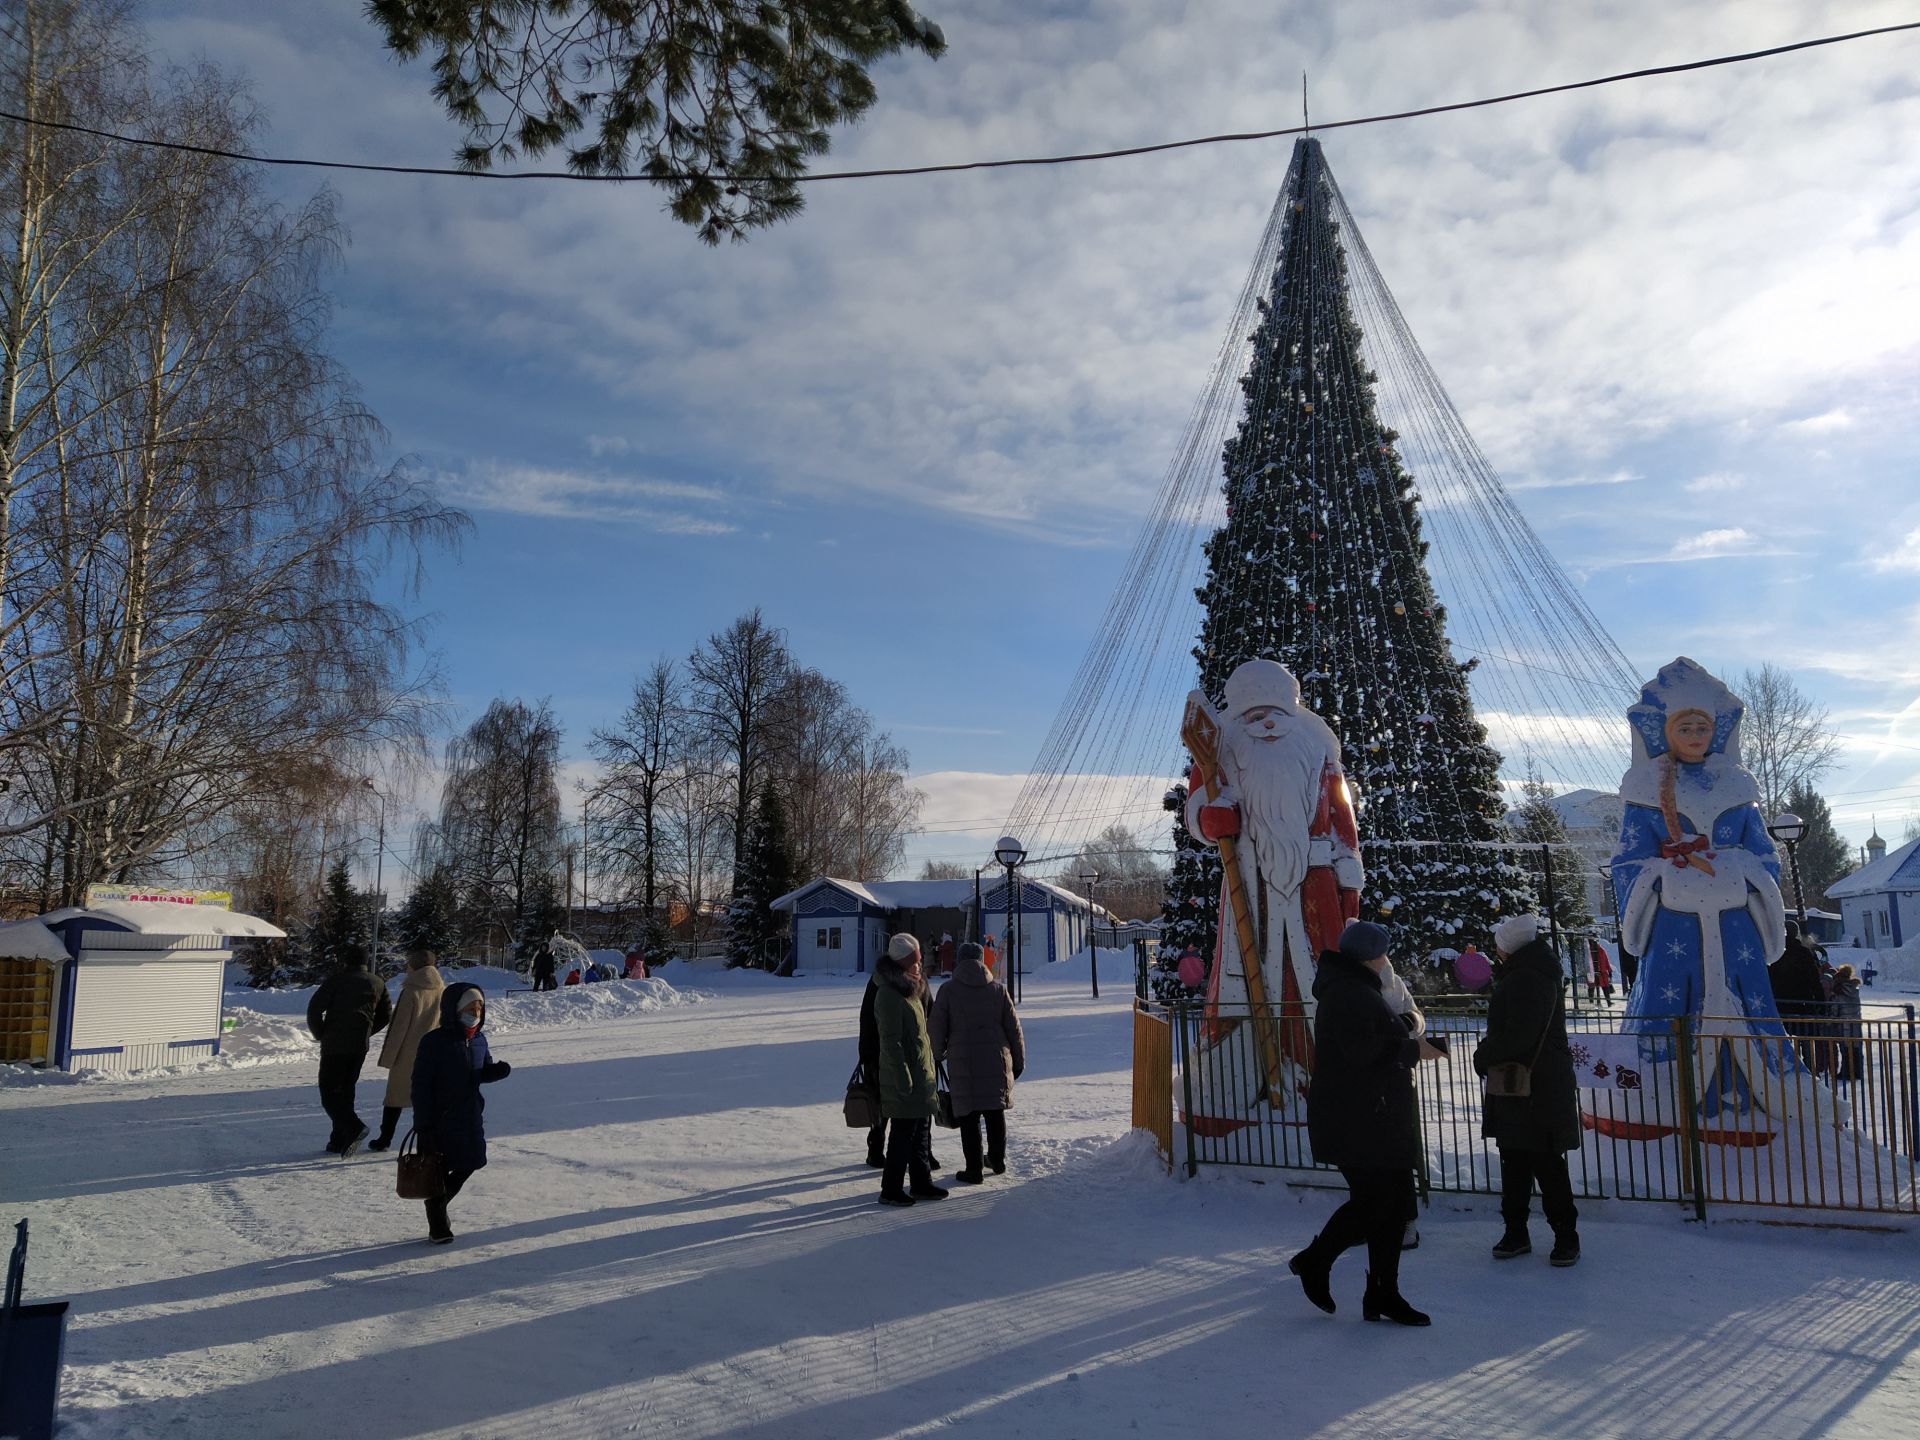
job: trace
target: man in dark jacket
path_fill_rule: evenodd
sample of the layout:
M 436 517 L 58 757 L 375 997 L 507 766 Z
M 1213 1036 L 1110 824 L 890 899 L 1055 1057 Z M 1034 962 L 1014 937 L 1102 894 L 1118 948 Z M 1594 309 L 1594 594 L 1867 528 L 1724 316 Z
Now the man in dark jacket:
M 307 1010 L 307 1026 L 320 1045 L 319 1087 L 321 1100 L 332 1126 L 326 1152 L 346 1156 L 354 1154 L 369 1132 L 356 1113 L 355 1090 L 373 1035 L 386 1027 L 391 1016 L 391 1002 L 386 987 L 368 970 L 364 951 L 356 947 L 348 953 L 344 965 L 317 988 Z
M 558 988 L 556 963 L 550 942 L 542 942 L 535 954 L 532 964 L 533 989 L 537 992 L 551 991 Z
M 1555 1235 L 1550 1263 L 1563 1268 L 1577 1263 L 1580 1251 L 1566 1152 L 1580 1145 L 1580 1132 L 1573 1064 L 1565 1030 L 1561 964 L 1548 943 L 1538 938 L 1539 917 L 1528 914 L 1503 921 L 1495 929 L 1496 946 L 1502 958 L 1490 997 L 1486 1032 L 1474 1055 L 1475 1070 L 1484 1078 L 1495 1065 L 1515 1063 L 1528 1067 L 1528 1095 L 1487 1095 L 1484 1101 L 1482 1134 L 1497 1141 L 1502 1167 L 1502 1216 L 1506 1229 L 1491 1253 L 1500 1260 L 1532 1252 L 1527 1227 L 1533 1189 L 1538 1182 L 1543 1211 Z
M 1414 1036 L 1383 993 L 1389 936 L 1381 926 L 1356 920 L 1341 933 L 1339 950 L 1322 953 L 1315 977 L 1314 1069 L 1308 1096 L 1309 1131 L 1315 1160 L 1339 1166 L 1351 1193 L 1311 1243 L 1288 1262 L 1310 1300 L 1325 1312 L 1335 1311 L 1329 1283 L 1332 1264 L 1346 1249 L 1365 1243 L 1369 1264 L 1363 1318 L 1423 1327 L 1431 1322 L 1400 1295 L 1398 1285 L 1402 1238 L 1421 1155 L 1413 1086 L 1413 1067 L 1419 1060 L 1439 1058 L 1444 1052 L 1425 1039 Z
M 444 1244 L 452 1241 L 447 1203 L 458 1194 L 471 1175 L 487 1164 L 481 1085 L 506 1078 L 512 1072 L 508 1062 L 493 1060 L 483 1029 L 485 1009 L 484 995 L 476 986 L 463 983 L 447 987 L 442 996 L 440 1026 L 420 1039 L 414 1065 L 411 1094 L 415 1125 L 422 1152 L 437 1156 L 443 1172 L 443 1195 L 425 1201 L 430 1242 Z
M 1814 1059 L 1812 1040 L 1816 1032 L 1825 1028 L 1816 1022 L 1828 1013 L 1827 992 L 1822 980 L 1819 958 L 1802 937 L 1797 919 L 1786 920 L 1787 937 L 1783 954 L 1768 967 L 1769 980 L 1779 1014 L 1788 1033 L 1796 1037 L 1803 1061 L 1811 1066 Z

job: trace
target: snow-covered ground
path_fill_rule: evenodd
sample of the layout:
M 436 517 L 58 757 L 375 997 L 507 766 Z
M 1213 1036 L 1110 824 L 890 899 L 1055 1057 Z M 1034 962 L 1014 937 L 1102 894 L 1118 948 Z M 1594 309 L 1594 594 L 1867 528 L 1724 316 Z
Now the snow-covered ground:
M 1404 1290 L 1436 1318 L 1428 1332 L 1361 1323 L 1359 1253 L 1336 1269 L 1337 1317 L 1312 1311 L 1283 1267 L 1338 1197 L 1226 1171 L 1183 1184 L 1127 1128 L 1128 987 L 1122 970 L 1095 1003 L 1081 973 L 1029 977 L 1023 1014 L 1031 1057 L 1012 1118 L 1009 1175 L 907 1211 L 883 1210 L 839 1102 L 854 1056 L 859 977 L 674 976 L 657 986 L 602 985 L 495 1000 L 495 1052 L 516 1068 L 487 1098 L 492 1163 L 454 1204 L 455 1246 L 426 1247 L 420 1206 L 393 1198 L 391 1157 L 324 1158 L 311 1049 L 260 1047 L 251 1063 L 101 1082 L 16 1081 L 0 1092 L 0 1218 L 33 1220 L 29 1297 L 73 1300 L 62 1440 L 194 1436 L 761 1437 L 765 1440 L 953 1434 L 1000 1437 L 1229 1436 L 1611 1437 L 1908 1436 L 1920 1411 L 1920 1235 L 1909 1228 L 1805 1229 L 1727 1218 L 1694 1225 L 1664 1205 L 1589 1204 L 1578 1269 L 1487 1257 L 1498 1223 L 1488 1203 L 1437 1202 L 1403 1271 Z M 304 999 L 285 991 L 243 1017 L 230 1049 L 297 1021 Z M 360 1104 L 377 1111 L 379 1076 L 369 1067 Z M 958 1164 L 957 1138 L 939 1133 L 939 1159 Z

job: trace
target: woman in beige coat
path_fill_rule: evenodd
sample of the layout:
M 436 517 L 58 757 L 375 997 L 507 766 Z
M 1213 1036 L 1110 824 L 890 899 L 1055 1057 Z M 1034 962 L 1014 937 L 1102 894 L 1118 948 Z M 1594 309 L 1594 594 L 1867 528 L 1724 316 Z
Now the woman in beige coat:
M 412 1073 L 419 1040 L 440 1023 L 440 1002 L 445 983 L 435 963 L 437 958 L 432 950 L 416 949 L 406 952 L 407 971 L 388 1026 L 378 1064 L 389 1072 L 380 1132 L 368 1149 L 383 1152 L 391 1144 L 401 1113 L 410 1103 Z

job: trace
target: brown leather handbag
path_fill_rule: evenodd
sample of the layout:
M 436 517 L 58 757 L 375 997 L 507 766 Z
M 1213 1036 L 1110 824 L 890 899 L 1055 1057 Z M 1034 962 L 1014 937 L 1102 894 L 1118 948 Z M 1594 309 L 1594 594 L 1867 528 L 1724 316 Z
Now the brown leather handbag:
M 442 1197 L 445 1186 L 445 1167 L 440 1155 L 418 1148 L 417 1132 L 411 1128 L 402 1143 L 396 1170 L 396 1192 L 400 1199 L 427 1200 Z

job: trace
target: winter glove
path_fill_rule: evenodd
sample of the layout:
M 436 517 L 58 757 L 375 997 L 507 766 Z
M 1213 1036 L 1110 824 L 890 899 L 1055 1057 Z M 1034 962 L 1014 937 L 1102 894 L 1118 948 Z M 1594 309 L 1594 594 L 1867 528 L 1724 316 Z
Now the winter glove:
M 508 1077 L 511 1073 L 511 1066 L 507 1061 L 495 1060 L 490 1062 L 482 1069 L 480 1077 L 482 1083 L 491 1083 Z
M 1240 829 L 1240 815 L 1236 805 L 1208 805 L 1200 808 L 1199 815 L 1201 832 L 1205 839 L 1212 841 L 1238 836 Z

